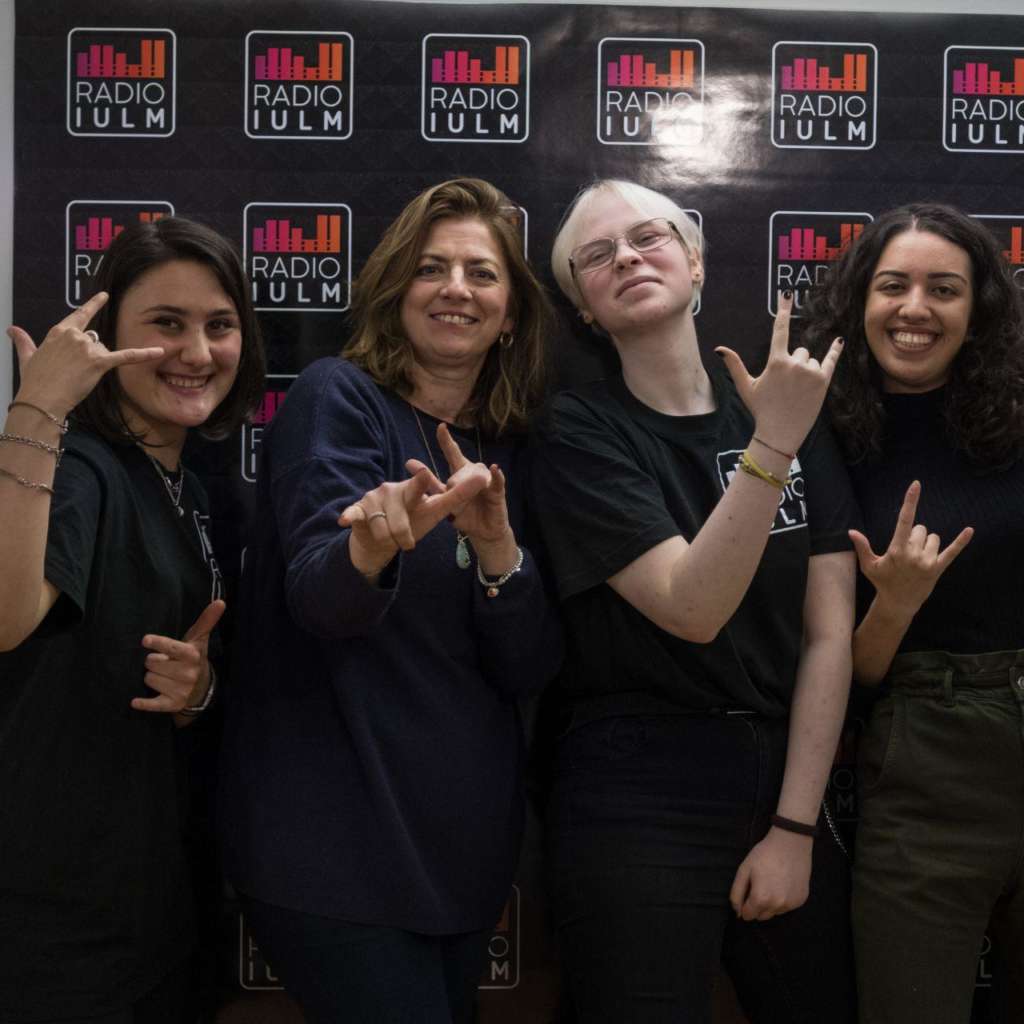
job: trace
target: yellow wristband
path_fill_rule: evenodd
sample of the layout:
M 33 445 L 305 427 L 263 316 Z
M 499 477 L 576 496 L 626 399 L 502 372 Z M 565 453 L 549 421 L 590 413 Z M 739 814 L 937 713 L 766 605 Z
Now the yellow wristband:
M 738 463 L 740 469 L 747 474 L 763 481 L 781 490 L 789 483 L 789 478 L 781 478 L 758 464 L 751 456 L 748 450 L 743 450 Z

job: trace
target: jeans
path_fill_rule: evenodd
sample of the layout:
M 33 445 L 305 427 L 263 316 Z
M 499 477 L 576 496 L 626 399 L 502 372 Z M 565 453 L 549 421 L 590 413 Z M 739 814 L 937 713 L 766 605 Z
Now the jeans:
M 307 1024 L 461 1024 L 470 1024 L 475 1018 L 476 992 L 482 972 L 491 930 L 446 936 L 430 936 L 387 927 L 352 923 L 291 910 L 243 896 L 245 916 L 261 950 L 290 995 L 300 1004 Z
M 721 964 L 729 972 L 747 1016 L 756 1024 L 851 1024 L 855 1017 L 849 914 L 849 863 L 835 835 L 823 817 L 821 835 L 814 842 L 810 898 L 804 906 L 761 923 L 737 920 L 727 898 L 739 863 L 768 830 L 781 785 L 787 742 L 787 722 L 737 715 L 613 716 L 571 728 L 559 743 L 548 815 L 553 899 L 567 990 L 581 1024 L 711 1024 L 713 986 Z
M 986 929 L 992 941 L 993 980 L 992 1003 L 998 1021 L 1014 1024 L 1024 1020 L 1024 651 L 965 656 L 927 651 L 897 656 L 886 681 L 887 691 L 876 704 L 860 745 L 860 818 L 855 859 L 853 915 L 862 1024 L 901 1024 L 914 1019 L 936 1024 L 968 1024 L 979 956 Z

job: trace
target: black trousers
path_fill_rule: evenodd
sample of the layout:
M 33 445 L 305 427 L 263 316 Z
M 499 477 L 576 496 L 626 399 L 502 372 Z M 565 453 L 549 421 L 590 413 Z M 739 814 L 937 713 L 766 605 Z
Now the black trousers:
M 244 913 L 261 950 L 290 995 L 300 1004 L 307 1024 L 465 1024 L 472 1024 L 475 1017 L 476 992 L 482 972 L 491 930 L 444 936 L 429 936 L 393 928 L 347 922 L 296 911 L 243 897 Z
M 722 964 L 730 974 L 747 1016 L 756 1024 L 846 1024 L 856 1019 L 849 917 L 849 862 L 823 816 L 822 834 L 814 843 L 810 898 L 803 907 L 762 923 L 738 921 L 727 899 L 737 868 L 752 846 L 766 834 L 778 797 L 786 753 L 787 723 L 746 716 L 658 716 L 609 717 L 570 729 L 558 746 L 548 817 L 554 907 L 567 988 L 580 1024 L 711 1024 L 713 984 Z

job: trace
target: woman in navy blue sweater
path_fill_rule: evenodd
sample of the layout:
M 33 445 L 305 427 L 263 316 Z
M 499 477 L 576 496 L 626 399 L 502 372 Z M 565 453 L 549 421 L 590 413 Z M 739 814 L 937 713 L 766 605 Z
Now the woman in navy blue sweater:
M 523 544 L 522 430 L 540 394 L 547 302 L 524 258 L 516 206 L 487 182 L 462 178 L 428 189 L 405 208 L 370 257 L 355 286 L 356 330 L 341 358 L 320 359 L 300 376 L 264 437 L 258 487 L 261 517 L 247 555 L 239 680 L 229 715 L 223 808 L 229 877 L 244 896 L 247 915 L 261 948 L 311 1021 L 442 1023 L 469 1020 L 489 935 L 510 889 L 523 826 L 522 741 L 517 697 L 541 685 L 558 666 L 560 638 L 531 554 Z

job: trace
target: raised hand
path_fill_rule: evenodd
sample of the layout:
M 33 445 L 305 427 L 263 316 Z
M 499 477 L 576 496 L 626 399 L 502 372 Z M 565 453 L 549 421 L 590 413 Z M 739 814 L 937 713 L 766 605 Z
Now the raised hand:
M 117 366 L 155 360 L 164 356 L 164 349 L 157 347 L 111 350 L 93 333 L 86 333 L 87 325 L 108 300 L 107 292 L 99 292 L 52 328 L 38 347 L 28 333 L 19 327 L 11 326 L 7 332 L 15 347 L 19 363 L 20 386 L 16 398 L 41 407 L 60 419 L 89 394 L 103 375 Z
M 843 346 L 842 339 L 835 339 L 821 362 L 811 356 L 806 348 L 800 347 L 789 353 L 789 332 L 793 298 L 780 294 L 767 363 L 759 377 L 751 377 L 739 356 L 732 349 L 721 347 L 715 349 L 722 357 L 742 400 L 754 417 L 757 435 L 776 449 L 788 452 L 795 452 L 810 430 L 820 410 Z
M 854 545 L 862 574 L 875 586 L 878 597 L 890 609 L 909 619 L 917 612 L 931 593 L 938 579 L 971 540 L 974 532 L 972 527 L 965 527 L 945 549 L 940 551 L 941 539 L 915 520 L 921 489 L 920 483 L 914 480 L 908 488 L 890 544 L 883 555 L 875 554 L 867 538 L 859 531 L 849 530 L 849 536 Z
M 399 482 L 386 482 L 367 492 L 355 503 L 346 508 L 338 518 L 338 525 L 351 528 L 349 551 L 354 567 L 364 575 L 373 576 L 380 572 L 400 549 L 406 551 L 412 550 L 420 539 L 444 519 L 452 515 L 489 483 L 489 474 L 484 467 L 473 467 L 445 488 L 427 468 L 410 459 L 409 467 L 414 473 L 409 479 Z
M 215 600 L 207 606 L 181 640 L 159 635 L 146 634 L 141 644 L 151 652 L 145 658 L 146 671 L 144 683 L 157 692 L 157 696 L 149 698 L 132 698 L 131 705 L 135 710 L 151 712 L 174 713 L 201 702 L 209 684 L 210 672 L 207 654 L 210 635 L 222 616 L 226 606 L 223 600 Z

